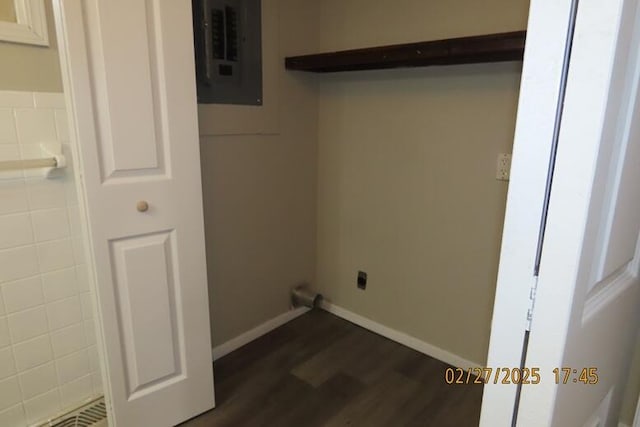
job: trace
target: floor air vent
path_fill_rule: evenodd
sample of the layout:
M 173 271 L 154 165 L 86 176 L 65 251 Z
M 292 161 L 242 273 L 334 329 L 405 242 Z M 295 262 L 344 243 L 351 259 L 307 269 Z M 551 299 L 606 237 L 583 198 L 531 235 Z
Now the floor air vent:
M 107 426 L 107 413 L 104 398 L 100 398 L 73 412 L 66 415 L 55 421 L 46 424 L 46 426 L 57 427 L 90 427 Z

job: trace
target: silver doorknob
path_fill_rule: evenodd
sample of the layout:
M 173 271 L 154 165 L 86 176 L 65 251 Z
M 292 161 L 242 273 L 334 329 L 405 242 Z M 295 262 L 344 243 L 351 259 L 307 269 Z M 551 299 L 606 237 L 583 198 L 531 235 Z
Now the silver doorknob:
M 149 206 L 148 202 L 144 201 L 138 201 L 136 207 L 139 212 L 144 212 L 148 211 L 149 207 Z

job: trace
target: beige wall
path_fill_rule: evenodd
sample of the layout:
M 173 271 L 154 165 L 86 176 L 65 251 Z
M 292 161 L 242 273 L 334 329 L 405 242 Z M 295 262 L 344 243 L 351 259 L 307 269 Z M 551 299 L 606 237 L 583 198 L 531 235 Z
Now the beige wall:
M 50 47 L 33 46 L 0 41 L 0 59 L 2 63 L 0 67 L 0 90 L 58 92 L 62 92 L 62 85 L 53 14 L 50 0 L 46 0 L 47 21 L 49 33 Z
M 16 13 L 14 0 L 0 0 L 0 20 L 2 21 L 13 22 L 17 21 L 16 17 Z
M 323 75 L 319 90 L 319 184 L 317 285 L 335 304 L 471 361 L 482 364 L 486 361 L 507 185 L 494 179 L 497 153 L 511 152 L 515 122 L 521 64 L 515 63 Z M 526 25 L 528 1 L 496 0 L 483 2 L 456 0 L 373 2 L 362 0 L 324 0 L 321 4 L 320 44 L 323 51 L 523 29 Z M 364 269 L 370 276 L 366 292 L 356 289 L 356 271 Z
M 369 0 L 321 0 L 320 47 L 325 51 L 436 39 L 469 35 L 476 35 L 496 32 L 522 30 L 526 28 L 529 0 L 386 0 L 373 2 Z
M 265 125 L 273 135 L 202 136 L 201 145 L 208 266 L 212 319 L 212 332 L 214 347 L 289 310 L 289 290 L 300 281 L 312 281 L 315 273 L 315 261 L 317 126 L 317 95 L 313 76 L 285 72 L 283 65 L 283 56 L 297 54 L 315 44 L 317 13 L 315 0 L 264 0 L 265 16 L 275 11 L 280 28 L 264 28 L 265 33 L 276 31 L 277 47 L 265 51 L 265 67 L 276 66 L 275 81 L 265 81 L 265 85 L 277 85 L 278 122 Z M 240 122 L 237 108 L 229 107 L 226 113 L 217 109 L 218 115 L 206 113 L 217 110 L 205 107 L 200 110 L 201 129 L 215 128 L 203 120 Z M 258 132 L 254 129 L 255 107 L 248 107 L 243 128 Z M 267 108 L 265 121 L 273 120 L 272 110 Z M 266 86 L 265 95 L 273 91 Z

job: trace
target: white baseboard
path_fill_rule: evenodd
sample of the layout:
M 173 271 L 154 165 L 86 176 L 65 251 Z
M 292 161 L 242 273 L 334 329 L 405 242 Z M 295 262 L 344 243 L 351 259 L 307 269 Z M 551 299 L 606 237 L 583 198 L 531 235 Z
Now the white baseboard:
M 213 348 L 212 351 L 212 356 L 214 361 L 228 354 L 277 328 L 302 315 L 309 311 L 307 307 L 302 307 L 284 313 L 226 342 Z
M 401 332 L 395 330 L 345 309 L 336 305 L 325 301 L 322 303 L 321 308 L 337 316 L 366 329 L 419 352 L 439 360 L 455 367 L 466 369 L 483 366 L 479 363 L 470 361 L 454 354 Z
M 470 361 L 440 348 L 366 318 L 336 305 L 325 301 L 321 304 L 321 308 L 339 317 L 391 340 L 424 354 L 444 362 L 450 365 L 466 369 L 474 367 L 482 367 L 479 363 Z M 303 307 L 286 312 L 212 349 L 212 355 L 214 361 L 230 353 L 277 328 L 306 313 L 310 310 Z

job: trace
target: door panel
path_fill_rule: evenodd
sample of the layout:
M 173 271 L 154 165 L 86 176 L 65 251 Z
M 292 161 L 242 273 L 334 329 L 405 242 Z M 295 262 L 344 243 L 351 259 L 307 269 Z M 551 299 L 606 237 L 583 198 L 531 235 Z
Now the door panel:
M 159 155 L 162 151 L 162 128 L 168 119 L 155 112 L 162 110 L 162 84 L 158 78 L 164 65 L 158 58 L 155 36 L 160 33 L 160 17 L 156 13 L 160 5 L 152 1 L 131 1 L 125 14 L 119 1 L 99 2 L 88 2 L 85 9 L 89 24 L 88 34 L 91 45 L 101 43 L 102 49 L 90 51 L 96 98 L 96 112 L 99 116 L 101 160 L 104 180 L 111 178 L 144 174 L 162 174 L 162 169 Z M 131 112 L 135 112 L 136 120 L 131 120 Z M 127 144 L 128 140 L 135 140 L 136 144 Z
M 176 296 L 181 292 L 175 287 L 180 278 L 175 276 L 174 269 L 175 261 L 173 251 L 175 244 L 171 243 L 175 239 L 170 231 L 161 233 L 112 241 L 112 257 L 116 273 L 115 282 L 117 297 L 117 310 L 122 321 L 121 332 L 123 337 L 129 399 L 135 394 L 142 393 L 150 386 L 155 386 L 162 382 L 171 381 L 184 371 L 180 357 L 184 350 L 179 326 L 180 320 L 176 312 Z M 155 302 L 149 306 L 148 301 Z
M 616 140 L 615 151 L 619 154 L 611 168 L 610 187 L 610 192 L 613 196 L 610 205 L 605 205 L 609 215 L 603 229 L 607 243 L 603 246 L 607 249 L 602 258 L 602 272 L 599 276 L 604 278 L 631 261 L 634 257 L 636 246 L 636 237 L 640 231 L 640 210 L 636 209 L 640 204 L 640 193 L 637 186 L 640 181 L 640 144 L 630 144 L 630 142 L 640 140 L 640 121 L 634 120 L 640 113 L 640 97 L 636 96 L 635 105 L 628 109 L 626 117 L 621 118 L 621 123 L 624 127 L 620 136 Z M 637 79 L 629 89 L 631 94 L 638 94 Z
M 594 413 L 588 421 L 584 425 L 584 427 L 599 427 L 603 425 L 606 421 L 606 416 L 609 412 L 611 398 L 613 390 L 610 390 L 600 404 Z
M 169 0 L 56 0 L 55 8 L 66 92 L 71 93 L 70 108 L 84 190 L 82 196 L 88 219 L 88 231 L 101 323 L 101 345 L 105 358 L 105 381 L 113 426 L 172 426 L 212 408 L 214 404 L 213 379 L 209 323 L 195 79 L 190 2 Z

